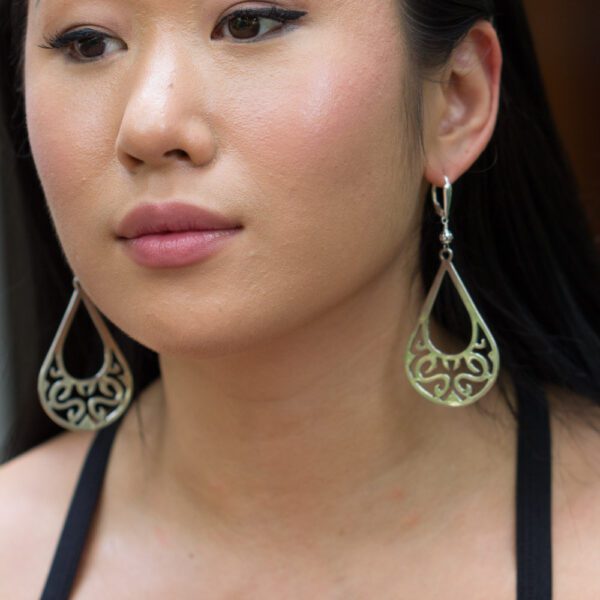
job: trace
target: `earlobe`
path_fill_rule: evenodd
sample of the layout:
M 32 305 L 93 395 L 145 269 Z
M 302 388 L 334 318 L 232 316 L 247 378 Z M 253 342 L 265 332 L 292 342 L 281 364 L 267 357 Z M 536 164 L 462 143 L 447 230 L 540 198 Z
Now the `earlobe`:
M 446 77 L 436 85 L 437 102 L 431 103 L 434 113 L 429 116 L 430 129 L 425 178 L 436 185 L 443 185 L 445 175 L 454 182 L 471 167 L 490 141 L 495 127 L 498 111 L 502 57 L 499 41 L 492 25 L 486 21 L 480 21 L 474 26 L 452 54 L 444 70 Z

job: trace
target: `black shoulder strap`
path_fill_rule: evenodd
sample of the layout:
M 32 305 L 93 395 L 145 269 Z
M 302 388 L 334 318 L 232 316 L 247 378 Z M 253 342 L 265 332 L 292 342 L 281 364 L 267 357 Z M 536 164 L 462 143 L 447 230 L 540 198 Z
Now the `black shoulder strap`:
M 522 384 L 517 384 L 519 412 L 516 500 L 516 541 L 517 563 L 517 600 L 552 600 L 552 566 L 551 521 L 552 489 L 551 432 L 547 399 L 543 389 L 526 387 Z
M 40 600 L 67 600 L 74 582 L 90 525 L 92 520 L 102 487 L 105 471 L 115 434 L 123 417 L 108 426 L 98 431 L 87 453 L 69 508 L 42 595 Z

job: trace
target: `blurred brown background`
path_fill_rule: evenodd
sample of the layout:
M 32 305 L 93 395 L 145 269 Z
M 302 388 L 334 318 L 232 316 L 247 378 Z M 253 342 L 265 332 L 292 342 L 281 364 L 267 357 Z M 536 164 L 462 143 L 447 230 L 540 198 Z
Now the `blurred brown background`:
M 600 0 L 577 0 L 573 2 L 562 0 L 524 0 L 526 6 L 546 86 L 556 121 L 579 181 L 583 201 L 596 235 L 596 240 L 600 241 Z

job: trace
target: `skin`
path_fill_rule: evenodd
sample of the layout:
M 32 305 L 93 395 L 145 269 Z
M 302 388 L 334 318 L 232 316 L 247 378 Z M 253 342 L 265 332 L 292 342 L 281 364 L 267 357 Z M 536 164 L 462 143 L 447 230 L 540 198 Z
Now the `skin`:
M 280 1 L 284 8 L 309 11 L 294 28 L 250 44 L 209 37 L 219 18 L 234 7 L 231 2 L 42 0 L 38 8 L 31 0 L 25 45 L 26 112 L 32 151 L 56 230 L 69 264 L 100 311 L 132 337 L 160 354 L 161 378 L 139 395 L 139 413 L 129 411 L 114 445 L 99 508 L 78 577 L 77 597 L 309 598 L 438 598 L 441 589 L 451 598 L 514 598 L 513 507 L 515 432 L 496 387 L 480 402 L 492 419 L 470 408 L 450 409 L 427 402 L 412 389 L 403 371 L 404 352 L 426 294 L 416 274 L 419 221 L 426 187 L 460 178 L 489 142 L 497 116 L 502 51 L 492 26 L 479 22 L 434 79 L 424 85 L 424 154 L 419 153 L 408 112 L 411 70 L 395 1 Z M 29 489 L 28 500 L 3 512 L 6 524 L 35 514 L 35 538 L 18 546 L 32 575 L 26 582 L 4 548 L 6 590 L 28 597 L 42 585 L 90 433 L 66 433 L 4 467 L 4 489 Z M 209 260 L 181 269 L 147 270 L 130 261 L 115 238 L 115 226 L 137 203 L 181 198 L 238 219 L 245 230 Z M 113 48 L 102 61 L 86 64 L 69 63 L 60 52 L 39 48 L 45 33 L 91 26 L 127 43 L 126 53 Z M 434 323 L 434 340 L 449 350 L 456 342 Z M 453 557 L 459 548 L 462 564 L 478 567 L 457 571 Z M 588 491 L 579 506 L 584 514 L 593 497 Z

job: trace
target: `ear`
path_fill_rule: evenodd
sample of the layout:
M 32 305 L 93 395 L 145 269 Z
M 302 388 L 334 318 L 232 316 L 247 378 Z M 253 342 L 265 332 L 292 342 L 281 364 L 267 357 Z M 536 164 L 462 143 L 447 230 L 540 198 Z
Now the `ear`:
M 499 41 L 494 28 L 489 22 L 482 20 L 475 24 L 454 51 L 443 69 L 441 80 L 426 83 L 424 91 L 424 137 L 426 158 L 424 176 L 429 182 L 442 187 L 446 175 L 453 183 L 473 164 L 488 144 L 494 131 L 498 112 L 502 55 Z

